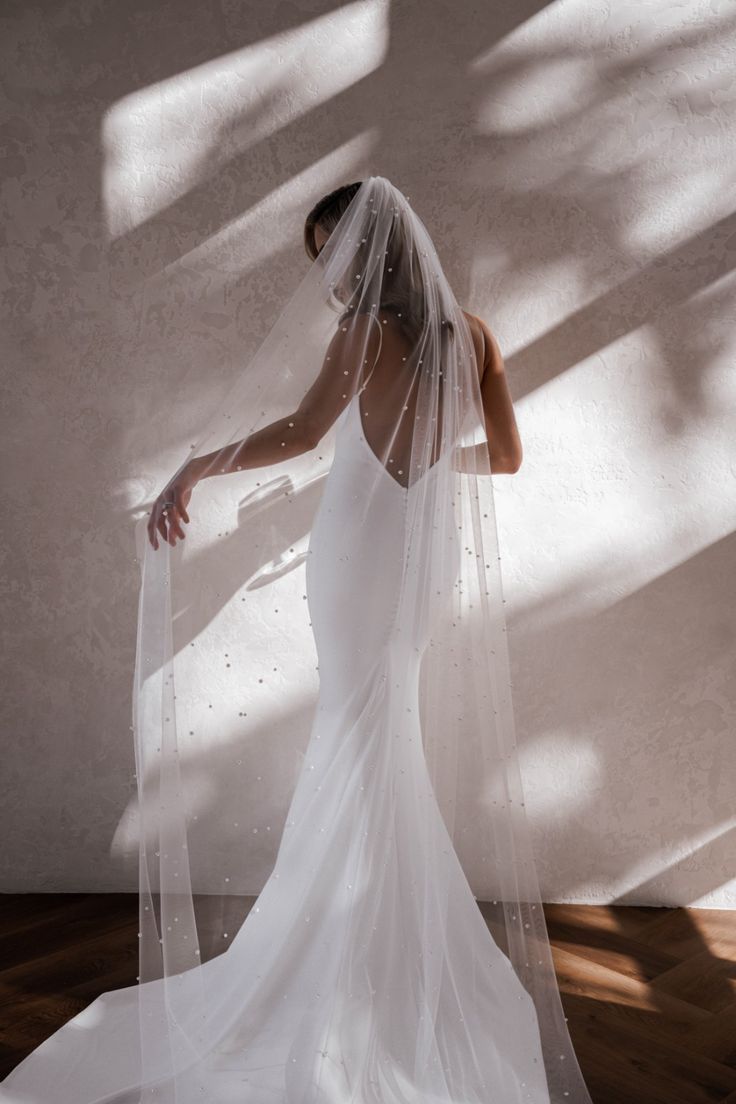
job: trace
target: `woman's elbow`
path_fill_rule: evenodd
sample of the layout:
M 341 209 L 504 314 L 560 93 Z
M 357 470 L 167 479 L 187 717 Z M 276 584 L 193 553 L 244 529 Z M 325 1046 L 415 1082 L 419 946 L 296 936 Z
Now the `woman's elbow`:
M 494 474 L 516 474 L 519 470 L 522 463 L 523 455 L 520 450 L 516 452 L 502 456 L 493 465 L 492 470 Z

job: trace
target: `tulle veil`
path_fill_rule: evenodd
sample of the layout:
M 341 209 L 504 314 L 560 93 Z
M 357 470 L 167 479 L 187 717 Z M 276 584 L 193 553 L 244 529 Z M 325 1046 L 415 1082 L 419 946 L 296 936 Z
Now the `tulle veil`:
M 500 559 L 477 357 L 466 318 L 452 293 L 428 230 L 403 193 L 383 176 L 369 176 L 361 184 L 261 346 L 237 374 L 229 394 L 189 440 L 163 494 L 175 502 L 185 474 L 196 466 L 199 481 L 187 502 L 186 538 L 151 546 L 142 517 L 136 534 L 141 573 L 133 711 L 140 869 L 139 984 L 106 993 L 37 1050 L 0 1087 L 0 1100 L 17 1104 L 114 1102 L 288 1104 L 590 1104 L 563 1014 L 537 882 L 516 747 Z

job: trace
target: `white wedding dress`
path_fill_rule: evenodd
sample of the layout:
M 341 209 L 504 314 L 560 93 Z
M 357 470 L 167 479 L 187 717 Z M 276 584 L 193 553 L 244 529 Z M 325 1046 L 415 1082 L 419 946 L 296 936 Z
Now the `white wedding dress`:
M 217 1047 L 176 1079 L 176 1104 L 282 1104 L 283 1100 L 324 1104 L 549 1104 L 535 1006 L 488 930 L 447 833 L 427 774 L 417 707 L 420 660 L 432 626 L 405 622 L 398 601 L 404 512 L 420 484 L 405 488 L 386 470 L 366 440 L 357 393 L 339 417 L 334 456 L 311 532 L 306 572 L 308 601 L 319 661 L 320 688 L 310 737 L 273 871 L 227 951 L 178 979 L 177 1002 L 196 1011 L 200 981 L 205 981 L 209 1009 L 221 1008 Z M 164 996 L 160 981 L 104 993 L 21 1063 L 0 1087 L 2 1104 L 132 1104 L 142 1098 L 139 1084 L 138 989 L 144 988 L 153 1011 Z M 433 911 L 433 885 L 423 874 L 434 869 L 442 852 L 448 910 Z M 422 587 L 421 557 L 408 577 Z M 409 672 L 399 685 L 391 679 L 394 671 Z M 434 948 L 427 962 L 421 954 L 422 944 Z M 436 922 L 437 942 L 426 932 Z
M 424 224 L 391 181 L 373 176 L 362 182 L 281 314 L 200 433 L 183 431 L 189 397 L 174 424 L 185 458 L 147 514 L 153 532 L 188 476 L 226 475 L 197 495 L 186 540 L 143 543 L 132 717 L 137 785 L 135 838 L 139 859 L 139 984 L 104 993 L 42 1043 L 0 1085 L 0 1104 L 591 1104 L 567 1031 L 540 897 L 516 744 L 501 573 L 478 351 Z M 303 721 L 298 688 L 313 669 L 310 623 L 317 655 L 320 688 Z M 152 418 L 144 446 L 142 456 L 158 455 L 160 420 Z M 266 832 L 287 807 L 286 821 L 275 858 Z M 490 902 L 488 927 L 470 886 Z

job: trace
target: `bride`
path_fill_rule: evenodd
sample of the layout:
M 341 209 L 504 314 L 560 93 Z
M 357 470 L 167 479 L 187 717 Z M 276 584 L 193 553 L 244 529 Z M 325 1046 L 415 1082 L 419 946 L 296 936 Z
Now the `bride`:
M 563 1017 L 536 877 L 516 748 L 491 474 L 519 470 L 521 446 L 497 344 L 485 323 L 458 307 L 426 227 L 400 190 L 383 177 L 372 176 L 323 196 L 307 217 L 304 232 L 310 267 L 270 332 L 154 503 L 139 539 L 143 561 L 132 713 L 138 778 L 139 984 L 105 993 L 26 1058 L 0 1086 L 0 1101 L 15 1104 L 126 1104 L 145 1100 L 168 1104 L 591 1104 Z M 317 667 L 316 699 L 300 715 L 296 691 Z M 197 492 L 196 525 L 189 518 L 193 490 L 212 475 L 224 475 Z

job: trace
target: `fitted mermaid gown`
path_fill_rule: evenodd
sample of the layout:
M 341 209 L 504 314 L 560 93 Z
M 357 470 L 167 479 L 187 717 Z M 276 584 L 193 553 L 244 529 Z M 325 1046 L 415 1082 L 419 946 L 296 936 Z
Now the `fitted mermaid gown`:
M 216 1046 L 176 1083 L 176 1104 L 230 1104 L 549 1104 L 535 1005 L 486 926 L 445 827 L 428 775 L 417 707 L 421 655 L 433 627 L 428 622 L 405 624 L 400 603 L 404 513 L 422 482 L 405 488 L 386 470 L 366 439 L 357 393 L 338 418 L 334 457 L 311 533 L 306 569 L 308 603 L 318 656 L 320 687 L 308 743 L 272 874 L 226 952 L 201 965 Z M 47 1041 L 2 1084 L 0 1101 L 84 1104 L 101 1099 L 137 1102 L 138 1034 L 135 986 L 106 993 Z M 422 586 L 422 572 L 409 553 L 408 586 Z M 82 1071 L 91 1052 L 106 1059 L 86 1081 Z M 45 1096 L 32 1095 L 45 1076 L 58 1090 Z M 162 990 L 156 981 L 145 983 L 154 1006 Z M 459 550 L 455 548 L 447 570 L 457 570 Z M 180 1006 L 190 978 L 181 974 Z M 438 870 L 447 895 L 436 893 Z M 436 478 L 432 466 L 421 479 Z M 192 980 L 191 1007 L 198 999 Z

